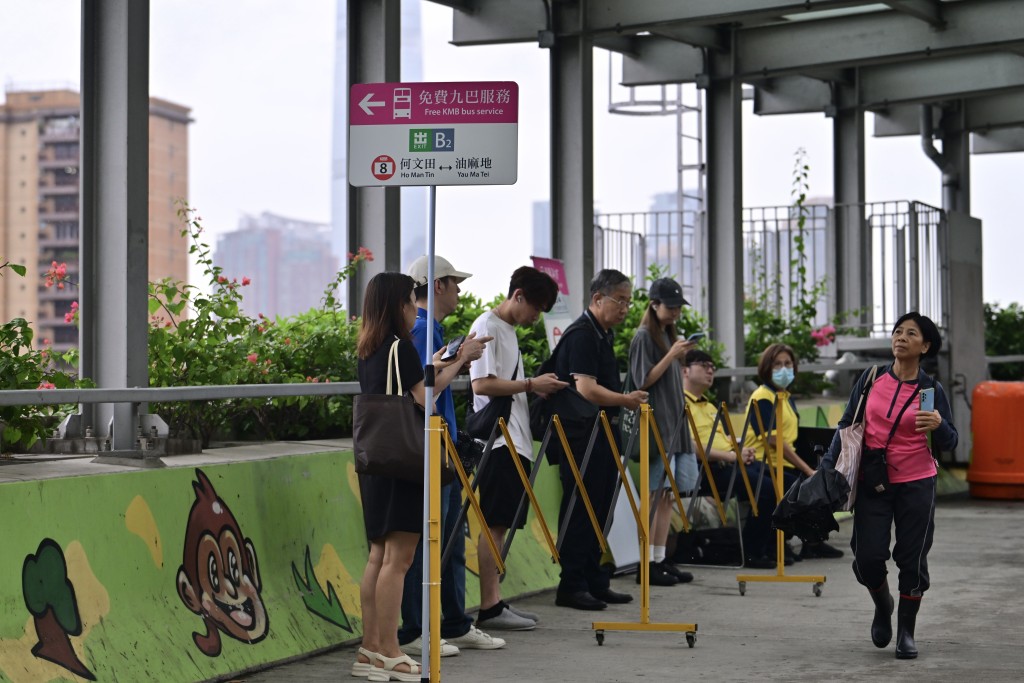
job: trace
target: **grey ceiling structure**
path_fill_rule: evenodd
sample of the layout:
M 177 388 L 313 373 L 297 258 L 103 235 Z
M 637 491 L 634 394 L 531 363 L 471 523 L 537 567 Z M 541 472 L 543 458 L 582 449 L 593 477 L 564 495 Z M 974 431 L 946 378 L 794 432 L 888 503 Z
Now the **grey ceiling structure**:
M 623 54 L 620 82 L 623 86 L 693 83 L 706 91 L 706 215 L 708 254 L 706 285 L 711 323 L 732 358 L 743 358 L 742 205 L 742 103 L 745 86 L 753 88 L 756 114 L 819 113 L 833 120 L 834 200 L 837 207 L 865 205 L 865 112 L 876 113 L 876 135 L 920 135 L 922 150 L 940 169 L 944 210 L 950 230 L 948 249 L 955 254 L 945 278 L 960 278 L 950 305 L 950 338 L 959 359 L 947 371 L 969 387 L 985 377 L 980 311 L 981 223 L 970 218 L 970 154 L 1024 150 L 1024 3 L 1019 0 L 803 0 L 433 0 L 454 10 L 452 43 L 461 47 L 531 41 L 550 50 L 552 253 L 565 261 L 571 292 L 586 292 L 593 269 L 593 46 Z M 867 309 L 870 280 L 865 265 L 872 256 L 864 222 L 837 210 L 835 262 L 830 265 L 839 310 Z M 350 32 L 350 42 L 379 54 L 389 37 L 382 26 L 375 34 Z M 387 12 L 398 0 L 351 0 L 349 6 Z M 351 233 L 367 243 L 358 225 L 350 225 Z
M 864 114 L 876 112 L 876 135 L 921 135 L 922 150 L 941 170 L 951 258 L 947 278 L 956 281 L 948 326 L 954 359 L 948 375 L 968 388 L 985 376 L 981 312 L 980 222 L 970 218 L 970 152 L 986 153 L 1022 150 L 1024 141 L 1024 3 L 1020 0 L 906 0 L 883 2 L 849 0 L 437 0 L 454 9 L 453 42 L 461 46 L 530 41 L 550 50 L 552 253 L 565 261 L 571 292 L 586 292 L 593 269 L 593 63 L 595 46 L 623 53 L 622 84 L 695 83 L 706 91 L 708 278 L 710 316 L 716 333 L 733 358 L 743 358 L 742 283 L 742 103 L 745 86 L 753 86 L 756 111 L 767 115 L 818 111 L 834 120 L 834 202 L 851 206 L 865 203 Z M 147 149 L 149 0 L 82 0 L 82 370 L 102 387 L 147 386 L 146 343 L 146 187 Z M 400 0 L 348 0 L 349 83 L 400 81 Z M 365 245 L 378 254 L 374 270 L 362 269 L 350 293 L 350 310 L 357 311 L 363 284 L 377 269 L 400 269 L 399 192 L 398 188 L 349 188 L 349 243 Z M 836 262 L 830 265 L 841 311 L 862 306 L 868 250 L 862 221 L 843 219 L 836 224 Z M 94 425 L 112 423 L 114 450 L 131 449 L 138 405 L 122 409 L 98 405 Z M 956 418 L 964 433 L 970 412 Z

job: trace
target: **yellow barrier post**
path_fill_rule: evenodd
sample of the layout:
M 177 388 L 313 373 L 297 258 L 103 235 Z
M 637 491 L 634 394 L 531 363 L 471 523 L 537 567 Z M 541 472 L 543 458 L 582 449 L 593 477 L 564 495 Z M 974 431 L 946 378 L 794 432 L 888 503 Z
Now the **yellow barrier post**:
M 770 447 L 768 440 L 768 436 L 766 431 L 759 411 L 755 406 L 753 410 L 758 426 L 761 440 L 763 445 L 764 455 L 762 461 L 767 467 L 772 483 L 773 488 L 776 492 L 777 497 L 776 502 L 782 501 L 778 493 L 780 485 L 777 483 L 775 469 L 769 465 L 767 457 Z
M 784 557 L 784 548 L 785 540 L 783 531 L 777 529 L 776 533 L 777 561 L 777 569 L 775 575 L 736 575 L 740 596 L 745 595 L 747 582 L 754 582 L 813 583 L 812 590 L 815 597 L 820 597 L 827 576 L 821 575 L 787 576 L 785 572 Z M 784 494 L 783 487 L 783 418 L 784 412 L 782 408 L 783 402 L 789 400 L 789 392 L 779 391 L 776 396 L 775 411 L 775 420 L 776 428 L 774 474 L 773 483 L 775 487 L 777 501 L 781 501 Z M 754 410 L 761 426 L 766 450 L 769 446 L 767 434 L 764 432 L 759 413 L 755 405 Z
M 727 404 L 723 402 L 720 407 L 722 418 L 725 423 L 727 434 L 731 444 L 732 449 L 736 455 L 736 460 L 748 497 L 754 517 L 759 515 L 755 494 L 753 491 L 742 455 L 742 448 L 736 438 L 732 422 L 728 410 Z
M 445 445 L 446 451 L 460 480 L 472 508 L 477 516 L 483 530 L 487 530 L 488 526 L 478 500 L 472 488 L 469 478 L 462 465 L 461 461 L 458 457 L 456 448 L 451 439 L 450 432 L 445 428 Z M 505 566 L 501 554 L 489 533 L 485 531 L 484 534 L 487 538 L 490 550 L 495 560 L 498 574 L 505 574 Z
M 671 467 L 658 426 L 655 420 L 651 420 L 650 423 L 652 429 L 659 455 L 662 461 L 667 478 L 669 482 L 672 493 L 682 520 L 684 532 L 690 532 L 691 528 L 691 524 L 685 511 L 681 493 L 678 489 L 675 478 L 671 473 Z
M 607 543 L 601 527 L 598 521 L 588 494 L 585 487 L 579 470 L 558 415 L 551 417 L 561 442 L 565 456 L 575 481 L 578 492 L 583 501 L 588 515 L 603 553 L 608 551 Z M 568 520 L 572 512 L 571 508 L 567 511 L 565 519 Z
M 711 471 L 709 461 L 704 446 L 699 436 L 695 421 L 690 410 L 689 405 L 685 405 L 685 413 L 690 425 L 693 434 L 697 436 L 693 440 L 706 477 L 714 499 L 719 516 L 723 526 L 727 524 L 726 514 Z
M 441 474 L 441 435 L 443 427 L 443 418 L 437 415 L 430 415 L 430 447 L 429 451 L 430 481 L 429 538 L 425 540 L 430 544 L 429 588 L 430 642 L 429 682 L 440 683 L 441 679 L 440 668 L 440 628 L 441 620 L 440 597 L 440 567 L 442 527 L 441 518 L 440 484 Z
M 520 461 L 518 454 L 503 417 L 499 417 L 498 424 L 517 472 L 523 484 L 526 493 L 538 517 L 542 531 L 549 548 L 553 563 L 559 563 L 559 556 L 554 539 L 552 537 L 542 510 L 531 485 L 528 477 Z
M 649 565 L 650 481 L 649 482 L 650 429 L 652 412 L 648 404 L 642 404 L 640 418 L 640 509 L 632 508 L 636 519 L 641 558 L 639 570 L 641 582 L 641 613 L 639 622 L 594 622 L 592 625 L 598 645 L 603 645 L 605 631 L 684 632 L 689 647 L 694 648 L 697 624 L 673 623 L 651 623 L 649 617 L 650 600 Z M 605 422 L 606 431 L 617 465 L 626 485 L 625 471 L 622 466 L 617 447 L 606 416 L 602 410 L 601 417 Z

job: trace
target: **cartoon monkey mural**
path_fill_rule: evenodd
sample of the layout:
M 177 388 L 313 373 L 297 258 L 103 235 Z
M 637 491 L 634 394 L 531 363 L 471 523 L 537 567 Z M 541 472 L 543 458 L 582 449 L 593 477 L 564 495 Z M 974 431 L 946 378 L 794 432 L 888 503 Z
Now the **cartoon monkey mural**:
M 189 610 L 203 618 L 207 633 L 193 632 L 193 641 L 206 656 L 215 657 L 221 653 L 221 631 L 240 641 L 252 644 L 261 641 L 268 633 L 268 618 L 260 594 L 261 584 L 256 551 L 250 539 L 244 537 L 234 516 L 223 500 L 218 496 L 206 474 L 197 468 L 193 485 L 196 497 L 189 514 L 185 536 L 182 564 L 177 574 L 177 593 Z

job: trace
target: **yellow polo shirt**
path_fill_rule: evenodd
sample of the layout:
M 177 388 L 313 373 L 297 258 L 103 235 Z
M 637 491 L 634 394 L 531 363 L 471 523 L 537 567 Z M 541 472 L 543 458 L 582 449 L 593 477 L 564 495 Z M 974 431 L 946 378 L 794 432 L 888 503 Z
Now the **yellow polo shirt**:
M 769 435 L 774 435 L 776 431 L 774 414 L 775 410 L 776 392 L 762 384 L 752 393 L 747 408 L 747 413 L 751 421 L 744 447 L 752 447 L 756 450 L 758 461 L 764 457 L 764 442 L 760 436 L 760 431 L 756 417 L 751 411 L 756 410 L 760 412 L 763 424 Z M 786 392 L 780 392 L 779 398 L 786 397 L 781 403 L 782 438 L 784 443 L 793 447 L 797 438 L 799 427 L 799 419 L 792 397 Z M 769 453 L 768 460 L 769 465 L 774 467 L 775 448 Z M 783 460 L 783 467 L 790 468 L 796 467 L 787 460 Z
M 717 413 L 716 407 L 703 394 L 699 397 L 684 389 L 684 393 L 696 426 L 700 442 L 706 447 Z M 723 422 L 719 421 L 711 448 L 720 450 L 731 451 L 732 447 L 725 430 Z

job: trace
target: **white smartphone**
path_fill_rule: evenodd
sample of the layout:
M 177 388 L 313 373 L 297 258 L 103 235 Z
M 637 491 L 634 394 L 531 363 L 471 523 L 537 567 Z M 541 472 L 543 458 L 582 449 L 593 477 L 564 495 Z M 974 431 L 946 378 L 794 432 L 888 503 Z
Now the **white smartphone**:
M 687 341 L 696 343 L 705 337 L 707 335 L 703 332 L 695 332 L 687 337 Z

